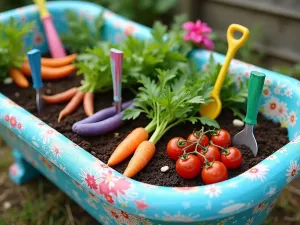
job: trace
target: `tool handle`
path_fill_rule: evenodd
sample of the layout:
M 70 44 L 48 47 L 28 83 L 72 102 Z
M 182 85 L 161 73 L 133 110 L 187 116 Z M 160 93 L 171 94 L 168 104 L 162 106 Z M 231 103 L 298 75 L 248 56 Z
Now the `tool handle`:
M 43 20 L 43 18 L 48 16 L 50 15 L 48 9 L 47 9 L 45 0 L 33 0 L 33 2 L 38 6 L 39 14 L 40 12 L 40 16 Z
M 60 38 L 53 23 L 53 21 L 51 15 L 47 16 L 42 18 L 43 26 L 45 30 L 45 33 L 46 35 L 49 48 L 52 58 L 61 58 L 67 55 L 66 54 L 66 53 Z
M 253 71 L 252 70 L 250 77 L 248 89 L 247 111 L 244 122 L 250 125 L 254 125 L 257 124 L 257 117 L 260 99 L 262 92 L 264 84 L 265 76 L 265 74 L 259 72 Z
M 245 27 L 241 25 L 237 24 L 232 24 L 228 27 L 227 34 L 228 48 L 226 56 L 225 61 L 220 71 L 212 92 L 213 97 L 214 96 L 219 96 L 223 83 L 227 74 L 228 69 L 231 61 L 234 57 L 237 50 L 244 45 L 248 38 L 250 33 L 248 29 Z M 234 32 L 237 31 L 242 33 L 242 37 L 238 39 L 237 40 L 234 36 Z
M 121 98 L 122 80 L 122 72 L 123 56 L 123 52 L 113 48 L 111 49 L 110 50 L 110 55 L 111 69 L 113 84 L 114 93 L 114 97 L 113 98 L 115 103 L 120 105 L 121 103 Z M 117 110 L 121 110 L 120 107 L 116 106 L 119 109 Z
M 40 50 L 36 49 L 33 49 L 28 52 L 27 53 L 28 59 L 30 66 L 33 82 L 33 87 L 36 89 L 42 88 L 43 86 L 43 84 L 41 76 L 41 54 Z

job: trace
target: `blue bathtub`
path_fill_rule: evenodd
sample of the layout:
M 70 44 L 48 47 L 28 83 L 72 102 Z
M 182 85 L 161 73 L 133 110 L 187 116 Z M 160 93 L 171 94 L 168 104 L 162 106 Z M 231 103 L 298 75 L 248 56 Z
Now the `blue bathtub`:
M 254 167 L 237 177 L 217 184 L 198 187 L 179 188 L 163 187 L 150 185 L 129 179 L 106 165 L 40 120 L 0 93 L 0 134 L 13 149 L 15 162 L 10 168 L 10 176 L 12 180 L 19 184 L 23 183 L 37 176 L 41 173 L 54 183 L 101 223 L 106 225 L 123 224 L 133 225 L 168 224 L 219 225 L 257 225 L 263 222 L 274 205 L 282 189 L 300 174 L 300 82 L 296 80 L 234 59 L 231 64 L 230 70 L 238 72 L 234 79 L 248 79 L 250 70 L 256 70 L 264 72 L 267 76 L 260 109 L 265 116 L 275 121 L 281 122 L 282 126 L 288 128 L 288 134 L 291 141 L 269 157 Z M 64 10 L 72 10 L 89 21 L 94 19 L 104 9 L 106 22 L 103 34 L 104 38 L 113 42 L 118 42 L 129 34 L 142 38 L 150 38 L 150 29 L 125 19 L 95 4 L 72 1 L 48 2 L 48 7 L 53 16 L 55 24 L 59 32 L 67 30 L 66 20 Z M 34 20 L 39 21 L 39 16 L 35 6 L 29 6 L 0 14 L 0 21 L 6 21 L 11 17 L 15 17 L 21 22 Z M 41 23 L 39 22 L 31 34 L 25 37 L 26 45 L 38 48 L 43 52 L 47 52 L 47 45 Z M 203 50 L 195 50 L 190 54 L 200 68 L 205 66 L 208 61 L 210 52 Z M 224 56 L 213 52 L 216 61 L 223 62 Z

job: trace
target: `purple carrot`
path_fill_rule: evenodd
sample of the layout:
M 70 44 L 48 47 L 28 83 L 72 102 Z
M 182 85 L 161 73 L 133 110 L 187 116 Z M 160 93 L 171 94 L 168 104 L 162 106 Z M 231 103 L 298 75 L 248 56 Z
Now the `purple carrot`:
M 102 120 L 107 119 L 107 118 L 115 115 L 116 114 L 115 107 L 116 106 L 111 106 L 113 107 L 110 107 L 103 109 L 99 111 L 93 115 L 75 123 L 74 125 L 73 123 L 72 130 L 74 131 L 78 125 L 83 124 L 93 123 L 98 122 Z M 122 110 L 123 110 L 129 107 L 133 102 L 133 99 L 122 104 Z
M 94 136 L 108 133 L 113 131 L 120 127 L 124 121 L 122 120 L 122 116 L 124 111 L 120 111 L 122 112 L 116 114 L 113 116 L 101 121 L 93 123 L 78 124 L 74 129 L 74 125 L 72 130 L 82 136 Z M 132 105 L 128 108 L 132 108 L 134 106 Z M 113 110 L 115 110 L 114 107 Z

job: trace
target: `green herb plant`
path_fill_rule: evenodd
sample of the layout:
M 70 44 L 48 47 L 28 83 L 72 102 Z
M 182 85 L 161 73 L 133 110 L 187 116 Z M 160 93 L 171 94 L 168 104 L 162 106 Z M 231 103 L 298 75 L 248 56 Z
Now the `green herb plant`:
M 74 12 L 70 10 L 66 10 L 66 14 L 68 29 L 68 31 L 62 34 L 61 38 L 64 44 L 70 51 L 75 52 L 84 52 L 88 47 L 92 47 L 96 45 L 101 39 L 101 32 L 104 25 L 104 21 L 103 12 L 96 17 L 90 25 L 85 18 L 79 16 Z
M 167 131 L 178 124 L 188 121 L 194 124 L 198 121 L 209 126 L 219 127 L 217 122 L 206 117 L 198 117 L 194 115 L 199 113 L 199 104 L 205 104 L 209 99 L 209 94 L 207 90 L 202 88 L 204 86 L 191 88 L 188 82 L 190 76 L 185 73 L 183 73 L 177 68 L 166 70 L 156 69 L 158 80 L 157 82 L 145 76 L 141 76 L 139 81 L 142 85 L 139 89 L 137 96 L 134 101 L 134 108 L 126 110 L 122 119 L 135 119 L 143 112 L 151 121 L 146 128 L 147 132 L 155 130 L 150 139 L 150 140 L 155 145 Z
M 31 32 L 32 28 L 33 28 L 34 24 L 33 22 L 19 25 L 15 19 L 10 18 L 8 23 L 0 22 L 0 28 L 1 32 L 0 39 L 0 81 L 4 80 L 7 76 L 9 68 L 19 68 L 24 62 L 25 57 L 26 57 L 24 49 L 23 37 Z

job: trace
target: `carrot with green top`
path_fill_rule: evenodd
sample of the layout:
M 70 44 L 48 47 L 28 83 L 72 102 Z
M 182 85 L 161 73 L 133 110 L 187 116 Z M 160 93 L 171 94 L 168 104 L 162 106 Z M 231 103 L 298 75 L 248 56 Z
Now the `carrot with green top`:
M 199 108 L 199 103 L 203 104 L 207 102 L 209 98 L 209 90 L 206 88 L 199 88 L 197 84 L 193 83 L 188 83 L 189 79 L 181 79 L 185 77 L 178 78 L 176 69 L 171 70 L 157 70 L 158 74 L 158 82 L 156 83 L 149 78 L 144 76 L 141 77 L 140 82 L 143 86 L 134 101 L 134 108 L 125 110 L 123 119 L 134 119 L 144 112 L 151 121 L 148 126 L 149 130 L 154 131 L 149 140 L 139 139 L 136 140 L 134 147 L 138 144 L 138 146 L 135 151 L 130 142 L 125 141 L 127 138 L 117 147 L 115 151 L 122 152 L 117 157 L 121 159 L 115 161 L 115 163 L 121 162 L 123 158 L 127 158 L 134 150 L 135 152 L 123 174 L 128 177 L 133 177 L 139 172 L 148 164 L 155 153 L 155 145 L 168 130 L 177 125 L 184 122 L 189 121 L 193 123 L 199 121 L 203 124 L 218 127 L 217 122 L 205 117 L 197 117 L 194 115 L 198 114 Z M 189 76 L 187 75 L 180 75 L 183 76 Z M 108 163 L 110 166 L 112 163 Z
M 70 64 L 77 59 L 77 54 L 72 54 L 61 58 L 50 58 L 42 57 L 41 60 L 41 65 L 48 67 L 60 67 L 65 66 Z

